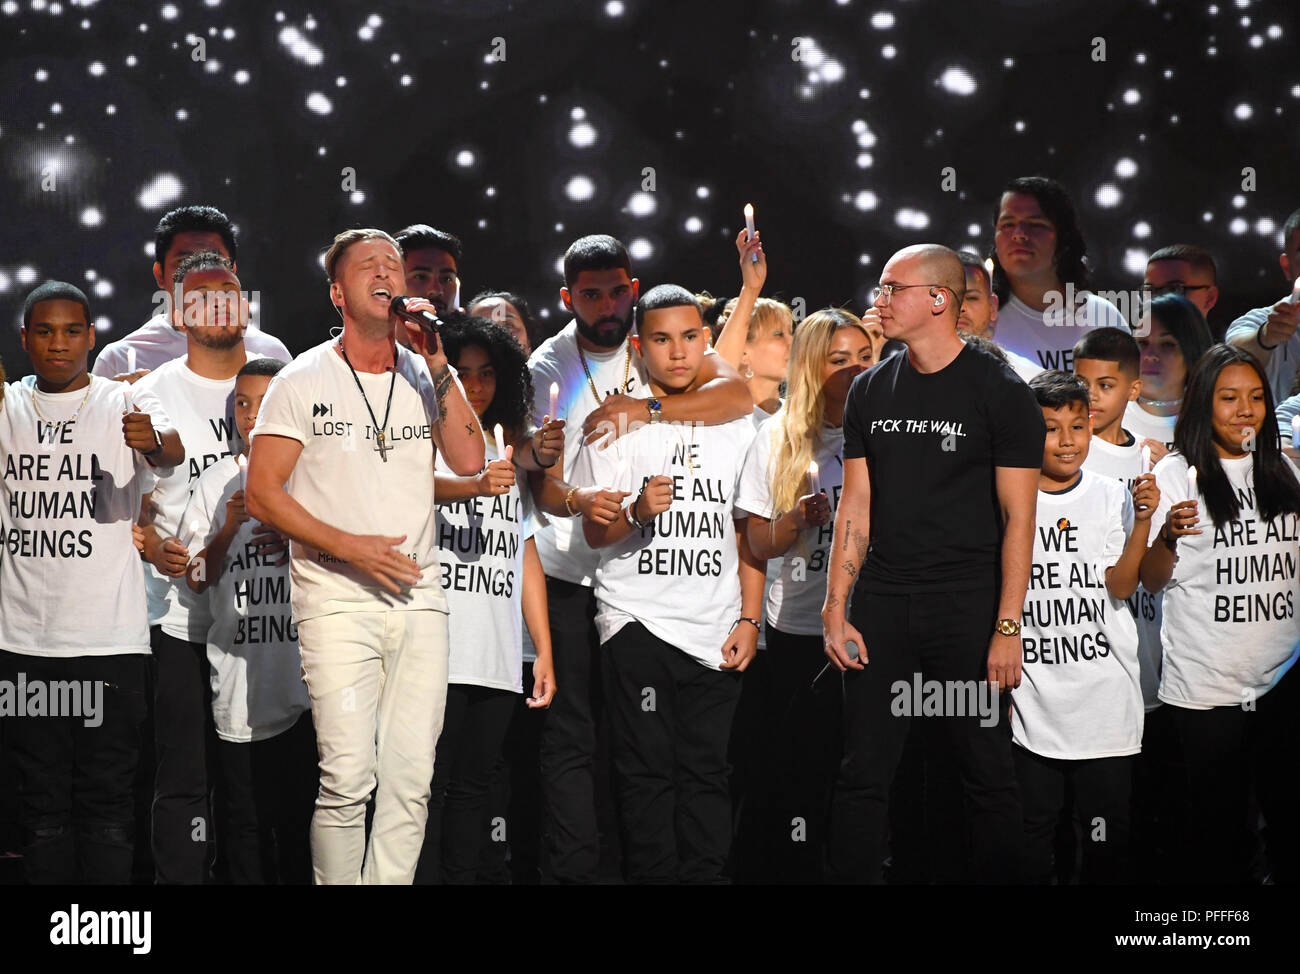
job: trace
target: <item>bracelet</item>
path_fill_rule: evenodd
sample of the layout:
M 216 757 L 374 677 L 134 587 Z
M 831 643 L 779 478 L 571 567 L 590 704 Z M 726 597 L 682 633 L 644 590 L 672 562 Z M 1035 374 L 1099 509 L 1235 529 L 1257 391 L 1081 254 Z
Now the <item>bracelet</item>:
M 578 516 L 579 511 L 572 509 L 571 500 L 580 487 L 574 486 L 566 494 L 564 504 L 566 511 L 570 517 Z
M 534 445 L 530 443 L 530 449 L 534 461 L 537 465 L 539 469 L 549 469 L 559 462 L 559 457 L 550 464 L 542 464 L 536 452 Z
M 1178 539 L 1176 535 L 1172 535 L 1168 530 L 1168 525 L 1162 525 L 1160 533 L 1162 542 L 1171 553 L 1175 551 Z
M 1261 324 L 1257 330 L 1255 338 L 1257 343 L 1262 349 L 1270 351 L 1275 349 L 1279 346 L 1277 344 L 1271 345 L 1266 345 L 1263 340 L 1263 334 L 1264 330 L 1267 326 L 1267 320 Z
M 747 622 L 753 625 L 755 628 L 761 632 L 761 626 L 758 620 L 748 617 L 743 616 L 738 618 L 732 627 L 733 631 L 740 622 Z
M 653 515 L 642 522 L 636 515 L 636 508 L 643 495 L 645 487 L 644 486 L 631 505 L 626 509 L 629 522 L 639 531 L 643 531 L 653 522 Z

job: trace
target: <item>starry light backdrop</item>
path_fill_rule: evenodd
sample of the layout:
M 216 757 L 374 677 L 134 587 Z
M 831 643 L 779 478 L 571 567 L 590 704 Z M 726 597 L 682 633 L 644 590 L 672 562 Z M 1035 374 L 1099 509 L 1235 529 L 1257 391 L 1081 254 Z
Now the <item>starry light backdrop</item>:
M 516 288 L 535 302 L 547 334 L 568 319 L 558 307 L 559 256 L 579 234 L 610 231 L 628 243 L 644 287 L 667 280 L 729 296 L 739 288 L 734 239 L 751 200 L 772 266 L 767 293 L 861 310 L 883 262 L 897 247 L 927 239 L 988 252 L 996 191 L 1011 176 L 1040 173 L 1061 179 L 1075 196 L 1099 289 L 1134 288 L 1149 251 L 1173 241 L 1205 244 L 1219 261 L 1222 296 L 1211 320 L 1220 328 L 1242 311 L 1286 294 L 1276 262 L 1282 221 L 1300 202 L 1300 76 L 1298 7 L 1290 0 L 804 0 L 671 0 L 372 0 L 369 4 L 252 0 L 5 0 L 0 5 L 0 353 L 13 377 L 29 371 L 16 334 L 24 294 L 48 276 L 76 282 L 90 295 L 101 345 L 140 325 L 152 313 L 152 225 L 170 206 L 214 203 L 239 226 L 241 283 L 259 295 L 259 319 L 296 353 L 322 340 L 333 322 L 318 256 L 340 228 L 428 222 L 463 238 L 462 298 L 485 288 Z M 943 168 L 955 169 L 956 191 L 942 190 Z M 1255 169 L 1256 189 L 1243 191 L 1243 167 Z M 343 189 L 345 166 L 355 170 L 355 189 Z M 1105 40 L 1105 61 L 1093 60 L 1097 37 Z

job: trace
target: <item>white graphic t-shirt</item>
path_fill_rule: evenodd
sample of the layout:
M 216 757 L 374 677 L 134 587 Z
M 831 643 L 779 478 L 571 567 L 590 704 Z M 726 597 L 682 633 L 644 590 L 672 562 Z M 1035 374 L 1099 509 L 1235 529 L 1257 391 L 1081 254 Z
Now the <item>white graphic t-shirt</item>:
M 745 514 L 734 505 L 744 457 L 754 433 L 751 419 L 747 416 L 716 426 L 664 424 L 646 425 L 602 450 L 595 446 L 583 448 L 575 462 L 574 483 L 632 491 L 624 506 L 632 504 L 643 485 L 657 474 L 674 477 L 674 501 L 643 531 L 635 531 L 620 543 L 601 550 L 594 584 L 598 606 L 595 622 L 602 645 L 629 622 L 638 621 L 650 632 L 710 668 L 721 669 L 721 648 L 740 613 L 739 561 L 734 522 Z
M 0 649 L 28 656 L 67 657 L 149 653 L 150 649 L 143 565 L 132 541 L 131 528 L 138 516 L 143 495 L 153 488 L 156 474 L 141 453 L 126 446 L 122 428 L 123 414 L 138 406 L 160 430 L 174 425 L 159 402 L 148 390 L 92 377 L 90 387 L 52 395 L 37 390 L 35 375 L 7 385 L 0 406 L 0 573 Z
M 522 595 L 524 542 L 534 533 L 527 484 L 521 474 L 507 494 L 476 497 L 440 505 L 435 509 L 441 585 L 449 608 L 449 681 L 522 693 Z M 437 473 L 444 476 L 456 476 L 439 455 Z M 485 446 L 486 463 L 498 459 L 494 444 Z
M 843 484 L 843 429 L 826 427 L 821 432 L 821 442 L 814 454 L 820 485 L 831 503 L 832 519 L 827 524 L 803 531 L 783 557 L 768 560 L 769 568 L 777 566 L 776 578 L 766 593 L 765 614 L 767 622 L 776 629 L 789 634 L 820 636 L 822 631 L 821 609 L 824 601 L 834 520 Z M 775 514 L 771 486 L 770 466 L 774 444 L 771 440 L 781 432 L 776 424 L 767 423 L 758 431 L 745 459 L 736 505 L 744 511 L 771 520 Z
M 395 596 L 347 563 L 298 541 L 291 542 L 293 619 L 297 623 L 337 612 L 430 609 L 448 611 L 439 578 L 434 509 L 434 447 L 431 428 L 439 416 L 432 380 L 423 359 L 397 344 L 397 373 L 356 373 L 379 422 L 383 424 L 390 388 L 393 392 L 383 460 L 369 410 L 353 375 L 332 340 L 306 351 L 271 380 L 252 435 L 277 435 L 297 440 L 304 446 L 285 488 L 314 517 L 350 534 L 406 536 L 399 550 L 423 572 L 419 583 Z
M 181 520 L 193 485 L 205 468 L 239 451 L 239 436 L 233 414 L 234 377 L 218 380 L 201 377 L 188 368 L 188 355 L 164 363 L 136 383 L 136 387 L 154 394 L 162 403 L 181 437 L 186 456 L 184 462 L 159 479 L 152 496 L 155 528 L 162 538 L 177 537 L 184 545 L 190 541 L 190 526 Z M 206 600 L 195 597 L 182 578 L 169 578 L 147 565 L 150 624 L 159 624 L 168 635 L 191 642 L 205 642 L 212 620 Z M 250 360 L 259 356 L 248 354 Z
M 207 565 L 205 569 L 220 575 L 199 599 L 207 601 L 213 622 L 205 639 L 211 672 L 212 708 L 216 732 L 221 739 L 235 743 L 265 740 L 288 730 L 311 705 L 302 678 L 296 628 L 291 620 L 289 566 L 275 566 L 279 554 L 264 559 L 257 551 L 253 534 L 258 522 L 251 520 L 240 526 L 220 566 Z M 208 468 L 199 476 L 183 518 L 186 524 L 196 522 L 199 528 L 190 546 L 191 556 L 207 546 L 225 522 L 227 500 L 242 487 L 236 459 L 227 456 Z
M 1042 369 L 1073 371 L 1073 349 L 1078 340 L 1092 329 L 1103 327 L 1116 327 L 1129 330 L 1124 317 L 1114 305 L 1092 293 L 1080 291 L 1075 293 L 1082 299 L 1071 313 L 1065 310 L 1065 296 L 1043 311 L 1032 310 L 1012 294 L 999 308 L 995 334 L 996 341 L 1009 352 L 1021 357 Z
M 1252 452 L 1235 459 L 1219 459 L 1242 507 L 1236 520 L 1215 528 L 1198 485 L 1196 498 L 1188 498 L 1187 459 L 1173 452 L 1156 465 L 1155 475 L 1162 496 L 1152 524 L 1163 525 L 1172 504 L 1189 499 L 1198 499 L 1201 534 L 1180 536 L 1172 576 L 1165 589 L 1162 640 L 1165 661 L 1158 696 L 1163 702 L 1192 709 L 1240 705 L 1267 692 L 1294 662 L 1300 641 L 1300 620 L 1296 615 L 1297 554 L 1300 543 L 1296 514 L 1281 515 L 1268 522 L 1261 521 L 1256 505 Z M 1160 543 L 1152 530 L 1152 544 Z
M 1123 427 L 1134 436 L 1140 446 L 1142 440 L 1149 439 L 1162 443 L 1169 449 L 1173 449 L 1174 429 L 1177 419 L 1177 415 L 1166 417 L 1158 416 L 1146 411 L 1135 400 L 1127 404 L 1122 422 Z
M 1161 705 L 1157 696 L 1161 664 L 1160 630 L 1163 593 L 1149 593 L 1140 585 L 1127 602 L 1130 612 L 1134 615 L 1139 634 L 1139 655 L 1144 705 L 1148 712 Z M 1135 435 L 1128 446 L 1117 446 L 1094 436 L 1091 440 L 1088 454 L 1084 462 L 1084 468 L 1104 477 L 1115 480 L 1123 485 L 1131 498 L 1133 485 L 1142 472 L 1141 441 Z M 1159 527 L 1153 522 L 1148 537 L 1154 536 Z
M 583 422 L 605 397 L 620 392 L 634 398 L 650 397 L 648 381 L 640 356 L 632 349 L 627 338 L 616 350 L 596 353 L 578 349 L 576 322 L 571 320 L 559 333 L 542 343 L 533 353 L 528 363 L 534 387 L 533 423 L 538 426 L 549 411 L 550 386 L 554 381 L 558 386 L 558 418 L 566 420 L 562 479 L 572 485 L 574 464 L 583 444 Z M 550 519 L 539 525 L 535 539 L 546 575 L 588 586 L 593 584 L 597 556 L 585 542 L 580 517 Z M 591 377 L 590 382 L 583 367 L 584 360 Z M 599 396 L 592 394 L 593 383 Z
M 1119 483 L 1084 470 L 1078 483 L 1061 493 L 1038 493 L 1032 573 L 1022 617 L 1023 678 L 1013 693 L 1012 730 L 1015 743 L 1046 758 L 1078 760 L 1136 754 L 1141 748 L 1143 713 L 1135 621 L 1123 602 L 1110 595 L 1105 586 L 1105 572 L 1120 558 L 1133 522 L 1132 498 Z

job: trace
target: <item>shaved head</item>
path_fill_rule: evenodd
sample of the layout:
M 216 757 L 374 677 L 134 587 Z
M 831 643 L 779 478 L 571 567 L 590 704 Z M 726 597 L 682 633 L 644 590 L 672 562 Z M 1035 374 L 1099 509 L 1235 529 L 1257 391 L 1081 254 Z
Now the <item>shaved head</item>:
M 893 259 L 907 259 L 923 275 L 923 279 L 951 289 L 956 298 L 953 306 L 958 308 L 966 286 L 965 269 L 958 254 L 953 250 L 940 244 L 919 244 L 904 248 L 896 253 Z

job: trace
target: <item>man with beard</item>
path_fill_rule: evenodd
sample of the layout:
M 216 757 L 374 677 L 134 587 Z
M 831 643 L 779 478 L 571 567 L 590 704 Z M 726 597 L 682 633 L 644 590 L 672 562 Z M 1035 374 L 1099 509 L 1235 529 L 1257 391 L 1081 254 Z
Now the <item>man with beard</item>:
M 439 316 L 460 309 L 458 265 L 462 255 L 462 242 L 452 234 L 424 224 L 414 224 L 399 231 L 395 236 L 404 256 L 405 295 L 426 299 L 435 307 Z M 403 340 L 404 329 L 397 329 L 397 339 Z
M 640 282 L 631 276 L 629 255 L 621 242 L 608 235 L 589 235 L 574 242 L 565 253 L 562 301 L 575 319 L 536 349 L 529 362 L 535 391 L 534 422 L 540 427 L 547 416 L 552 382 L 558 387 L 558 417 L 566 421 L 563 463 L 529 476 L 535 500 L 551 520 L 535 537 L 546 574 L 557 685 L 562 687 L 547 714 L 541 742 L 541 772 L 545 808 L 543 841 L 548 854 L 550 878 L 562 883 L 594 883 L 601 853 L 596 816 L 594 761 L 601 700 L 599 641 L 595 627 L 594 575 L 598 557 L 585 540 L 577 515 L 606 526 L 619 517 L 626 492 L 568 483 L 586 434 L 600 429 L 623 435 L 632 423 L 677 422 L 724 423 L 751 413 L 752 403 L 744 380 L 716 354 L 706 354 L 694 391 L 663 399 L 652 398 L 644 366 L 628 340 Z
M 151 648 L 155 664 L 155 740 L 157 762 L 152 827 L 152 840 L 157 883 L 203 884 L 208 874 L 208 843 L 212 827 L 207 798 L 206 739 L 210 722 L 210 683 L 205 639 L 212 622 L 206 599 L 196 599 L 185 583 L 187 529 L 180 523 L 192 485 L 206 466 L 239 452 L 232 402 L 236 375 L 252 356 L 243 345 L 248 312 L 232 262 L 215 252 L 201 252 L 182 259 L 173 277 L 183 299 L 172 307 L 172 324 L 186 337 L 187 355 L 164 363 L 138 381 L 140 391 L 155 395 L 179 433 L 185 449 L 185 460 L 160 477 L 147 503 L 144 518 L 145 556 L 152 567 L 147 578 Z M 264 526 L 256 536 L 262 548 L 283 550 L 283 541 Z

